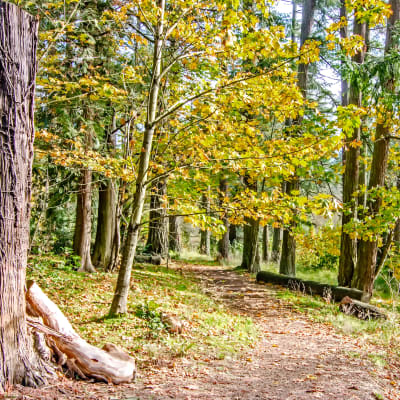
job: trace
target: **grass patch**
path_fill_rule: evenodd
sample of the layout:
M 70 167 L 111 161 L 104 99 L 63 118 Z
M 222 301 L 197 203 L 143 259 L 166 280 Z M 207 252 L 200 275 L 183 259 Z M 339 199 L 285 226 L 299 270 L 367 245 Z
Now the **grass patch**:
M 250 346 L 257 338 L 258 332 L 251 319 L 236 315 L 220 304 L 214 301 L 202 293 L 194 277 L 164 267 L 145 265 L 135 265 L 132 271 L 132 280 L 127 315 L 111 318 L 107 316 L 112 299 L 114 286 L 117 278 L 116 274 L 100 272 L 93 274 L 77 273 L 66 259 L 59 256 L 31 256 L 27 273 L 29 279 L 33 279 L 61 309 L 78 332 L 93 345 L 100 346 L 107 342 L 114 343 L 124 348 L 135 357 L 142 367 L 158 359 L 184 356 L 203 359 L 233 357 Z M 173 315 L 183 322 L 184 330 L 181 334 L 169 334 L 159 315 L 163 312 Z

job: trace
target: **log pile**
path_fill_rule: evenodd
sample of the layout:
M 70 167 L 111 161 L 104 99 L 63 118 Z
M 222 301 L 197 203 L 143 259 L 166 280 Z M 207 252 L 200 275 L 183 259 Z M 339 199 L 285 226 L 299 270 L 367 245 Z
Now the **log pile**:
M 80 337 L 55 303 L 51 301 L 35 282 L 28 282 L 26 296 L 28 318 L 27 322 L 34 334 L 37 349 L 44 359 L 52 357 L 55 362 L 73 375 L 77 375 L 82 379 L 93 379 L 110 383 L 118 384 L 131 382 L 135 376 L 135 360 L 114 344 L 107 344 L 101 349 L 91 345 Z M 45 339 L 45 343 L 40 339 L 43 335 Z M 47 354 L 49 349 L 52 354 Z

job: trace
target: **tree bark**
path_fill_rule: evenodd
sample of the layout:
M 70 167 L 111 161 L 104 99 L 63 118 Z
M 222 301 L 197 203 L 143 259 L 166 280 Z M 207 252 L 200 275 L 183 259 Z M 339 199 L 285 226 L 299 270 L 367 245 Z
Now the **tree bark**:
M 200 254 L 208 255 L 208 257 L 211 253 L 211 232 L 207 229 L 205 230 L 201 230 L 200 235 L 200 246 L 199 250 Z M 209 196 L 203 193 L 201 203 L 202 201 L 202 206 L 205 210 L 205 211 L 207 215 L 210 211 L 210 203 Z
M 237 226 L 234 224 L 230 224 L 229 227 L 229 237 L 230 245 L 232 246 L 237 239 Z
M 91 259 L 91 212 L 92 208 L 91 201 L 91 190 L 92 174 L 89 169 L 83 169 L 81 173 L 81 183 L 77 195 L 76 218 L 73 246 L 74 252 L 81 257 L 81 265 L 78 271 L 89 272 L 95 272 Z
M 265 225 L 263 228 L 262 247 L 262 261 L 267 262 L 269 261 L 269 234 L 268 225 Z
M 351 207 L 351 211 L 343 211 L 342 216 L 341 251 L 340 255 L 338 277 L 339 286 L 350 286 L 357 261 L 357 243 L 356 239 L 352 239 L 350 235 L 345 232 L 345 227 L 352 219 L 356 217 L 358 199 L 352 195 L 358 190 L 359 174 L 359 161 L 360 149 L 357 145 L 352 147 L 350 143 L 360 143 L 360 127 L 355 127 L 351 137 L 345 139 L 345 170 L 343 176 L 343 204 Z M 351 83 L 350 88 L 349 103 L 361 107 L 362 93 L 356 81 Z M 354 25 L 354 34 L 358 34 L 365 39 L 366 31 L 366 24 L 358 22 L 355 18 Z M 363 50 L 354 55 L 352 61 L 360 65 L 364 62 L 365 53 Z
M 29 240 L 29 228 L 34 129 L 34 101 L 36 66 L 37 31 L 38 21 L 14 5 L 0 1 L 0 122 L 0 291 L 0 389 L 16 384 L 35 385 L 45 382 L 39 361 L 33 349 L 33 345 L 27 330 L 24 291 Z
M 181 218 L 177 216 L 173 215 L 169 216 L 169 250 L 179 254 L 182 250 L 181 231 Z
M 230 246 L 229 235 L 229 221 L 226 214 L 226 209 L 222 217 L 222 220 L 225 227 L 225 231 L 222 237 L 218 243 L 218 248 L 219 258 L 225 260 L 229 260 L 229 250 Z M 224 201 L 224 197 L 228 197 L 228 180 L 223 176 L 220 180 L 220 206 L 223 207 Z
M 131 216 L 128 227 L 126 237 L 117 283 L 110 311 L 110 315 L 123 314 L 127 313 L 127 301 L 129 292 L 131 276 L 131 272 L 139 236 L 139 231 L 145 199 L 147 186 L 147 179 L 152 146 L 156 122 L 159 93 L 161 82 L 161 69 L 162 65 L 164 41 L 163 37 L 164 31 L 164 24 L 165 0 L 158 0 L 159 8 L 160 12 L 155 32 L 155 37 L 153 53 L 153 66 L 151 80 L 152 83 L 147 101 L 147 114 L 142 146 L 142 151 L 140 152 L 138 172 L 136 183 L 136 190 L 133 201 Z
M 377 260 L 378 240 L 369 240 L 361 239 L 359 243 L 359 256 L 352 280 L 352 286 L 364 291 L 366 298 L 370 298 L 372 295 L 374 282 L 379 271 L 377 267 Z M 377 122 L 376 130 L 368 191 L 384 186 L 387 169 L 390 143 L 390 135 L 391 127 L 384 118 L 385 122 Z M 396 22 L 400 19 L 400 0 L 391 0 L 390 3 L 392 10 L 392 14 L 389 19 L 387 25 L 387 29 L 385 51 L 386 55 L 398 47 L 396 42 L 394 30 Z M 367 213 L 369 218 L 372 218 L 379 213 L 382 205 L 382 198 L 378 196 L 369 200 Z M 384 84 L 384 89 L 387 93 L 394 94 L 395 86 L 394 76 L 389 76 Z M 390 120 L 393 109 L 393 103 L 389 102 L 385 105 L 385 111 L 387 115 L 387 120 Z
M 146 246 L 146 252 L 162 256 L 163 256 L 167 253 L 168 241 L 168 225 L 167 210 L 163 201 L 163 199 L 167 193 L 167 183 L 165 179 L 162 179 L 157 181 L 152 189 L 150 201 L 150 206 L 149 227 L 148 238 Z
M 93 253 L 92 262 L 99 268 L 109 270 L 113 262 L 113 244 L 116 228 L 117 196 L 117 192 L 115 182 L 112 180 L 108 180 L 100 184 L 99 189 L 99 195 L 98 212 L 96 236 Z
M 245 217 L 245 224 L 243 230 L 244 235 L 243 238 L 243 252 L 242 259 L 241 268 L 247 269 L 250 273 L 256 273 L 260 271 L 260 258 L 258 238 L 259 234 L 259 220 L 251 219 L 253 218 Z
M 271 253 L 271 260 L 274 262 L 279 262 L 280 258 L 281 243 L 282 229 L 279 227 L 274 227 L 273 230 L 273 235 Z

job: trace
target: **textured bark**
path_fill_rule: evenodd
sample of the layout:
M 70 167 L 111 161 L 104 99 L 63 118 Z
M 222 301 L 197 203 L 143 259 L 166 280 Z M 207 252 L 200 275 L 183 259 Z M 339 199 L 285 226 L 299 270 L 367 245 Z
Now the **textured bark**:
M 209 255 L 211 254 L 211 242 L 210 244 L 211 238 L 211 232 L 208 230 L 201 230 L 200 235 L 200 245 L 199 250 L 200 254 Z M 204 195 L 203 193 L 201 203 L 202 201 L 202 206 L 207 214 L 210 212 L 210 203 L 209 198 L 205 193 Z
M 260 271 L 260 258 L 258 238 L 259 234 L 259 221 L 251 218 L 245 217 L 245 224 L 243 228 L 244 237 L 243 235 L 243 254 L 242 259 L 241 268 L 247 269 L 249 272 L 256 273 Z
M 356 218 L 358 199 L 353 196 L 353 193 L 357 191 L 359 179 L 359 162 L 360 148 L 357 146 L 350 146 L 351 142 L 360 142 L 360 128 L 354 128 L 351 137 L 346 138 L 344 160 L 345 158 L 345 168 L 343 176 L 343 203 L 352 209 L 342 213 L 341 251 L 340 256 L 338 278 L 339 285 L 344 286 L 351 286 L 354 271 L 357 260 L 357 243 L 356 239 L 352 239 L 344 230 L 344 226 L 350 222 L 354 218 Z M 349 103 L 361 107 L 362 92 L 355 81 L 350 86 Z M 354 34 L 357 34 L 364 38 L 366 34 L 366 27 L 365 23 L 359 23 L 355 18 L 354 25 Z M 353 62 L 361 65 L 364 61 L 365 53 L 363 49 L 353 57 Z
M 273 235 L 271 253 L 271 260 L 274 262 L 279 262 L 280 257 L 281 243 L 282 229 L 277 227 L 273 227 Z
M 39 361 L 35 354 L 30 336 L 27 331 L 24 288 L 29 240 L 29 224 L 34 131 L 34 100 L 36 65 L 37 29 L 38 21 L 14 5 L 0 1 L 0 128 L 0 298 L 0 389 L 15 384 L 35 385 L 42 383 Z
M 378 240 L 360 240 L 359 245 L 359 256 L 352 280 L 352 286 L 364 291 L 367 298 L 372 296 L 374 282 L 379 271 L 377 267 L 377 260 Z M 390 138 L 391 126 L 384 122 L 377 123 L 373 152 L 368 190 L 372 190 L 375 188 L 380 188 L 384 186 L 387 169 L 390 143 Z M 396 47 L 395 39 L 393 31 L 396 23 L 400 17 L 400 0 L 391 0 L 390 4 L 393 12 L 388 21 L 385 51 L 386 55 Z M 379 196 L 368 201 L 368 218 L 372 218 L 379 213 L 382 205 L 382 200 Z M 395 85 L 394 76 L 390 76 L 384 84 L 384 89 L 390 93 L 394 93 Z M 386 110 L 389 119 L 394 106 L 390 103 L 385 105 Z M 389 239 L 387 245 L 391 245 L 392 238 Z
M 230 246 L 229 235 L 229 221 L 225 212 L 222 218 L 222 220 L 225 227 L 225 231 L 222 237 L 218 243 L 218 248 L 219 258 L 225 260 L 229 259 L 229 250 Z M 219 186 L 220 194 L 220 206 L 223 206 L 224 197 L 228 197 L 228 182 L 226 178 L 222 177 L 220 180 L 220 188 Z
M 110 311 L 110 315 L 123 314 L 127 313 L 127 301 L 129 292 L 132 268 L 137 246 L 140 226 L 146 194 L 147 186 L 146 184 L 153 141 L 154 133 L 156 127 L 157 109 L 161 79 L 161 72 L 163 53 L 163 44 L 164 24 L 165 0 L 158 1 L 160 12 L 156 29 L 154 46 L 153 51 L 153 64 L 151 82 L 152 82 L 147 102 L 147 114 L 142 146 L 142 151 L 140 152 L 138 172 L 136 183 L 136 190 L 132 205 L 132 210 L 126 235 L 121 264 L 116 287 Z
M 352 299 L 347 296 L 342 299 L 339 308 L 340 311 L 347 315 L 351 315 L 363 320 L 378 319 L 386 319 L 388 318 L 382 309 L 360 301 Z
M 173 216 L 169 216 L 169 250 L 179 254 L 182 250 L 181 231 L 181 217 L 171 215 Z
M 158 180 L 152 189 L 150 200 L 150 206 L 149 227 L 148 238 L 146 246 L 146 252 L 163 256 L 167 253 L 168 241 L 168 225 L 167 210 L 162 199 L 167 195 L 167 183 L 165 179 Z
M 116 232 L 116 226 L 117 198 L 117 192 L 115 183 L 112 179 L 100 184 L 99 189 L 99 195 L 98 212 L 96 236 L 92 258 L 92 262 L 99 268 L 110 270 L 113 263 L 113 248 L 114 236 Z
M 89 272 L 95 272 L 91 259 L 91 216 L 92 212 L 91 197 L 91 190 L 92 174 L 90 170 L 84 169 L 81 173 L 81 182 L 77 196 L 76 217 L 73 246 L 74 252 L 81 257 L 81 265 L 78 271 Z
M 262 261 L 267 262 L 269 261 L 269 230 L 267 225 L 263 227 L 262 247 Z

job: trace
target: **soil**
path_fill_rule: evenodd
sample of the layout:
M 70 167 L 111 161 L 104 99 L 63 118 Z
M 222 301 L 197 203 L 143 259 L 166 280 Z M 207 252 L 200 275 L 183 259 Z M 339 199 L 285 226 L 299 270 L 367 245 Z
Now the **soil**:
M 252 349 L 234 359 L 212 360 L 182 358 L 171 360 L 159 360 L 158 365 L 148 366 L 145 371 L 140 371 L 136 383 L 117 386 L 96 383 L 78 382 L 63 378 L 51 385 L 38 389 L 32 389 L 16 386 L 0 398 L 59 400 L 97 399 L 102 400 L 214 399 L 245 400 L 306 400 L 317 399 L 364 400 L 373 399 L 400 400 L 400 363 L 398 359 L 388 359 L 385 367 L 379 367 L 370 361 L 368 353 L 379 354 L 381 349 L 365 343 L 360 339 L 338 334 L 331 326 L 312 321 L 304 314 L 296 312 L 288 303 L 276 297 L 277 287 L 257 283 L 251 277 L 220 267 L 178 265 L 185 272 L 194 273 L 207 293 L 239 314 L 251 317 L 258 326 L 261 336 Z

